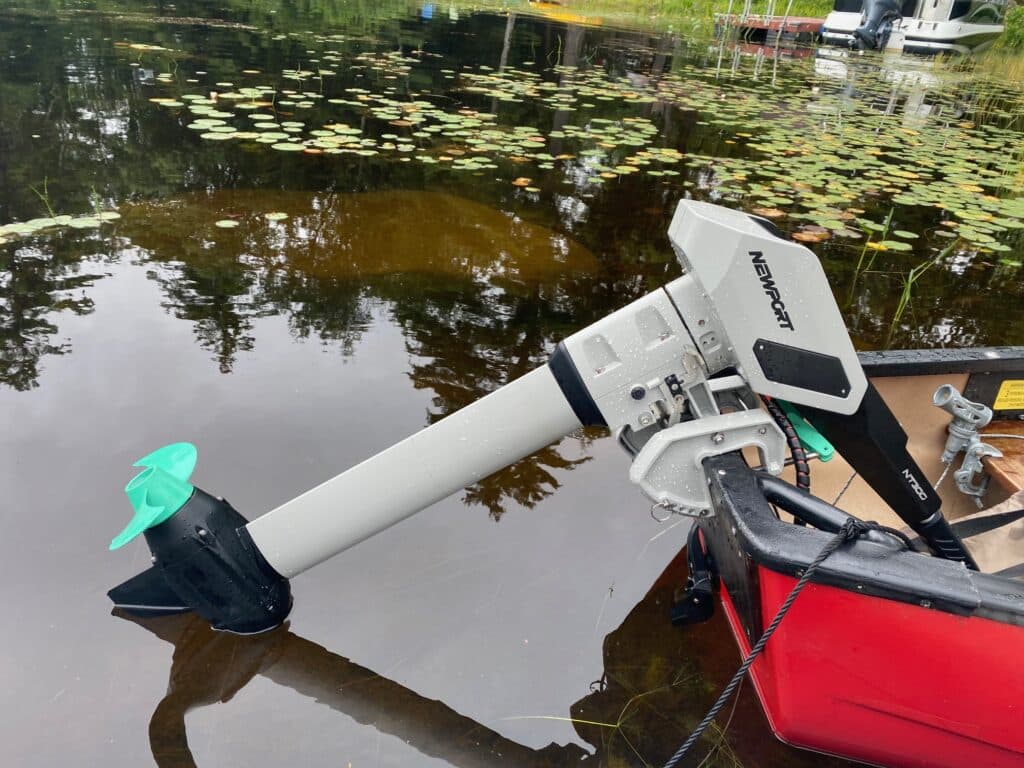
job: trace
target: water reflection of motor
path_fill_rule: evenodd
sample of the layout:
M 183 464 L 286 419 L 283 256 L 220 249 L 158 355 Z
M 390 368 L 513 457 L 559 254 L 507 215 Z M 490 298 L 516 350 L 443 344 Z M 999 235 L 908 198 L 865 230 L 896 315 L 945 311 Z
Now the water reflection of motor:
M 861 50 L 884 50 L 888 42 L 894 23 L 901 18 L 901 6 L 899 0 L 865 0 L 860 26 L 853 32 L 855 46 Z
M 635 764 L 639 755 L 645 764 L 661 764 L 709 706 L 715 686 L 733 671 L 736 653 L 728 642 L 725 616 L 719 613 L 712 621 L 675 631 L 665 629 L 675 587 L 686 579 L 686 556 L 677 555 L 617 628 L 603 640 L 603 674 L 587 694 L 571 705 L 569 715 L 580 739 L 592 745 L 592 751 L 574 742 L 534 747 L 518 742 L 473 718 L 293 632 L 287 625 L 254 636 L 219 632 L 194 614 L 140 617 L 115 610 L 115 615 L 138 624 L 174 647 L 166 694 L 156 706 L 149 723 L 149 740 L 158 768 L 194 768 L 199 764 L 189 744 L 186 715 L 202 707 L 228 703 L 257 676 L 294 691 L 383 734 L 398 738 L 419 755 L 405 753 L 403 764 L 418 764 L 421 756 L 442 761 L 456 768 L 585 768 L 591 766 Z M 716 737 L 710 740 L 711 755 L 742 761 L 754 750 L 765 764 L 786 764 L 788 768 L 822 766 L 821 758 L 791 751 L 779 743 L 766 740 L 766 724 L 757 714 L 757 700 L 751 694 L 737 699 L 737 717 L 730 729 L 730 739 Z M 274 702 L 273 693 L 263 689 L 263 701 Z

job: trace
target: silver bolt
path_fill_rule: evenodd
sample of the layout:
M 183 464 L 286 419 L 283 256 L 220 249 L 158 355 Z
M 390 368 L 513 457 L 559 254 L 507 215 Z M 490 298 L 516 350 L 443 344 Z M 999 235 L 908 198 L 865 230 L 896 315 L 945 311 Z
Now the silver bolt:
M 725 438 L 723 433 L 719 432 L 712 435 L 712 441 L 716 444 L 721 444 Z
M 758 434 L 763 436 L 764 435 L 765 435 L 767 431 L 766 427 L 762 427 L 758 430 Z
M 199 528 L 197 532 L 199 536 L 205 538 L 207 535 L 207 530 L 203 528 Z
M 652 423 L 653 419 L 651 415 L 644 413 L 646 414 L 641 414 L 639 418 L 639 422 L 641 426 L 648 426 Z

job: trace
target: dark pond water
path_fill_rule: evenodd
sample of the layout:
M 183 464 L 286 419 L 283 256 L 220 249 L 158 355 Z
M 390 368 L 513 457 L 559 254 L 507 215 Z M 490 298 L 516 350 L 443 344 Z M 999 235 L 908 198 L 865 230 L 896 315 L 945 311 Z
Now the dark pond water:
M 143 543 L 109 554 L 106 545 L 130 514 L 122 489 L 134 460 L 167 441 L 190 440 L 201 450 L 196 481 L 253 517 L 541 363 L 560 338 L 678 274 L 664 233 L 678 198 L 688 195 L 766 211 L 818 252 L 859 347 L 1016 343 L 1024 341 L 1021 287 L 1019 92 L 967 66 L 939 67 L 913 60 L 765 58 L 672 34 L 589 26 L 561 12 L 474 13 L 462 6 L 318 3 L 38 4 L 25 8 L 0 1 L 0 472 L 4 602 L 0 758 L 4 765 L 577 765 L 658 765 L 695 726 L 739 660 L 723 621 L 679 631 L 664 616 L 684 572 L 677 558 L 686 526 L 659 526 L 626 478 L 627 459 L 599 432 L 569 437 L 296 579 L 291 624 L 259 638 L 235 638 L 182 618 L 144 622 L 111 616 L 105 591 L 149 563 Z M 748 687 L 694 763 L 720 766 L 840 765 L 775 743 Z M 896 313 L 911 269 L 931 263 L 910 286 L 907 308 Z

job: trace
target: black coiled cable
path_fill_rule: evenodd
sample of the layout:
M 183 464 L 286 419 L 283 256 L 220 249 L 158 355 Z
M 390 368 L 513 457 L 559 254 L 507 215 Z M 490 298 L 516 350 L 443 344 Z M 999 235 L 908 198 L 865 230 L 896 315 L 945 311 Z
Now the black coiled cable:
M 810 488 L 810 468 L 805 451 L 791 422 L 783 410 L 773 399 L 766 396 L 761 396 L 770 415 L 783 432 L 790 450 L 796 474 L 796 486 L 809 492 Z M 796 519 L 797 524 L 804 525 L 803 521 Z

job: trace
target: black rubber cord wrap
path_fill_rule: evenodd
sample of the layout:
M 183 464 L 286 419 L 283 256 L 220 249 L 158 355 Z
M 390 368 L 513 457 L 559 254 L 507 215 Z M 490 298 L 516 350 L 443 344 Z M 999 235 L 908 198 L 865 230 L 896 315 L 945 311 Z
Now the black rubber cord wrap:
M 784 412 L 772 398 L 761 396 L 770 415 L 783 432 L 790 450 L 796 474 L 796 486 L 806 491 L 810 491 L 810 468 L 805 451 L 791 422 Z
M 804 572 L 781 606 L 773 619 L 723 690 L 702 721 L 672 757 L 665 763 L 664 768 L 674 768 L 700 738 L 735 692 L 751 667 L 781 623 L 796 599 L 823 562 L 844 544 L 851 542 L 870 530 L 878 530 L 895 535 L 906 543 L 906 537 L 899 532 L 873 522 L 867 522 L 854 518 L 849 518 L 838 532 L 831 538 Z

